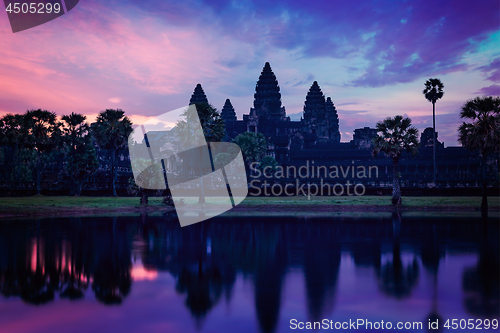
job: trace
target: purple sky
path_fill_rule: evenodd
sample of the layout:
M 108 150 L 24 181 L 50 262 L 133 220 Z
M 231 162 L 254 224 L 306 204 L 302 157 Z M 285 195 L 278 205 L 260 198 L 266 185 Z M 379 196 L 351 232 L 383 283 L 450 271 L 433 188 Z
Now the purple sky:
M 186 105 L 196 84 L 201 82 L 210 102 L 220 110 L 226 98 L 230 98 L 240 119 L 252 106 L 255 84 L 265 62 L 269 60 L 281 87 L 283 104 L 291 118 L 300 117 L 306 94 L 313 80 L 317 80 L 326 96 L 331 97 L 339 112 L 342 141 L 350 141 L 354 128 L 371 126 L 385 117 L 403 114 L 410 116 L 420 131 L 432 124 L 432 107 L 422 94 L 425 80 L 432 77 L 440 78 L 444 84 L 445 95 L 437 104 L 437 129 L 446 146 L 457 145 L 458 114 L 461 106 L 466 100 L 479 95 L 500 95 L 500 5 L 498 1 L 320 1 L 149 1 L 145 0 L 115 1 L 82 0 L 70 13 L 43 25 L 13 35 L 5 12 L 0 13 L 0 115 L 7 113 L 21 113 L 30 108 L 48 109 L 60 115 L 78 112 L 88 115 L 91 122 L 99 111 L 109 108 L 123 108 L 137 125 L 154 116 Z

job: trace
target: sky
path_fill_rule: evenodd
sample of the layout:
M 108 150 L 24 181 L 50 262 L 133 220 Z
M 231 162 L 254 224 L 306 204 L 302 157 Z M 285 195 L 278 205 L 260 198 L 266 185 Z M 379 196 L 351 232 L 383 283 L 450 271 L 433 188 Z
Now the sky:
M 496 0 L 404 1 L 382 0 L 319 1 L 313 0 L 280 1 L 248 0 L 239 1 L 103 0 L 80 0 L 79 4 L 68 13 L 46 24 L 12 34 L 6 11 L 0 12 L 0 116 L 9 113 L 23 113 L 29 109 L 46 109 L 62 115 L 74 112 L 85 114 L 90 123 L 101 110 L 122 108 L 136 125 L 161 114 L 187 105 L 197 83 L 201 83 L 211 104 L 220 111 L 227 97 L 231 100 L 239 119 L 252 108 L 256 82 L 265 63 L 269 61 L 278 80 L 287 114 L 294 120 L 300 119 L 306 95 L 313 81 L 317 80 L 325 96 L 331 97 L 339 113 L 342 142 L 351 141 L 354 128 L 375 127 L 376 122 L 390 116 L 407 115 L 421 132 L 432 125 L 432 105 L 421 93 L 428 78 L 438 78 L 444 83 L 444 97 L 436 103 L 436 129 L 445 146 L 456 146 L 460 109 L 466 100 L 483 95 L 500 95 L 500 2 Z

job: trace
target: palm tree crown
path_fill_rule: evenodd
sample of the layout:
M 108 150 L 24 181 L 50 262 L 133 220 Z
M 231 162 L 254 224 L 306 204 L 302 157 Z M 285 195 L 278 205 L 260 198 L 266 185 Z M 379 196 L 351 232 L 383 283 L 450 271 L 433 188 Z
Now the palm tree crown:
M 374 146 L 373 153 L 375 156 L 381 151 L 391 158 L 399 158 L 403 150 L 405 150 L 414 154 L 418 153 L 419 142 L 418 141 L 418 130 L 410 124 L 412 119 L 398 115 L 393 118 L 388 117 L 383 121 L 377 123 L 376 126 L 377 132 L 381 134 L 374 139 L 375 148 Z
M 460 114 L 460 118 L 469 121 L 461 124 L 459 128 L 459 140 L 465 148 L 472 150 L 479 150 L 483 155 L 498 150 L 500 145 L 500 97 L 490 97 L 477 97 L 466 102 L 463 106 Z
M 434 104 L 437 100 L 442 98 L 444 94 L 443 90 L 444 86 L 442 82 L 438 79 L 436 78 L 432 79 L 432 78 L 425 82 L 425 88 L 423 91 L 424 96 L 425 94 L 425 98 Z
M 93 135 L 98 146 L 102 149 L 112 150 L 124 148 L 127 142 L 129 134 L 132 132 L 132 123 L 128 117 L 124 116 L 124 112 L 120 109 L 115 110 L 111 109 L 106 109 L 97 116 L 96 122 L 91 125 Z

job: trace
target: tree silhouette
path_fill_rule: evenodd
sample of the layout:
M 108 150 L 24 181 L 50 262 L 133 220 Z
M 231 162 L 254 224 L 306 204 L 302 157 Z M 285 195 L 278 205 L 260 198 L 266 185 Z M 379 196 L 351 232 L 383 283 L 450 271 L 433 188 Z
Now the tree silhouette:
M 418 139 L 418 130 L 410 124 L 412 119 L 398 115 L 393 118 L 389 117 L 382 121 L 377 123 L 376 126 L 378 135 L 374 139 L 374 147 L 372 152 L 375 157 L 381 150 L 385 155 L 391 158 L 393 163 L 393 185 L 392 204 L 401 204 L 401 190 L 399 170 L 399 159 L 404 149 L 414 155 L 418 153 L 418 148 L 419 144 Z
M 465 121 L 459 126 L 459 140 L 466 149 L 473 150 L 479 150 L 482 157 L 482 171 L 483 183 L 481 209 L 482 215 L 487 215 L 488 209 L 486 188 L 487 190 L 487 179 L 486 170 L 487 156 L 492 153 L 499 153 L 500 141 L 500 97 L 477 97 L 466 102 L 463 106 L 459 117 Z
M 85 122 L 86 117 L 80 114 L 72 113 L 62 117 L 63 123 L 62 131 L 63 133 L 63 140 L 66 146 L 66 156 L 68 163 L 67 168 L 71 178 L 70 195 L 80 195 L 82 183 L 88 175 L 93 173 L 98 168 L 98 163 L 95 151 L 90 135 L 90 128 Z
M 278 165 L 278 163 L 274 157 L 270 156 L 265 156 L 261 161 L 259 165 L 259 170 L 265 175 L 269 176 L 273 176 L 275 172 Z
M 434 184 L 436 181 L 436 137 L 435 114 L 435 104 L 438 99 L 441 99 L 444 93 L 443 90 L 444 86 L 442 82 L 437 78 L 433 79 L 431 78 L 425 82 L 425 90 L 424 88 L 423 93 L 426 99 L 432 103 L 433 107 L 433 178 Z
M 7 114 L 0 119 L 0 144 L 7 144 L 13 148 L 14 156 L 15 173 L 13 178 L 16 182 L 20 182 L 20 172 L 21 150 L 23 146 L 23 143 L 26 138 L 26 133 L 24 125 L 24 116 L 19 114 L 11 115 L 13 114 Z
M 196 108 L 200 121 L 203 131 L 205 137 L 207 142 L 216 142 L 220 141 L 224 138 L 225 134 L 225 129 L 224 122 L 219 113 L 218 110 L 211 105 L 207 103 L 196 103 Z
M 60 132 L 59 123 L 56 122 L 56 113 L 45 110 L 37 109 L 39 110 L 31 110 L 26 112 L 24 116 L 24 125 L 27 131 L 26 144 L 28 147 L 33 148 L 36 152 L 36 194 L 41 194 L 41 174 L 43 166 L 42 161 L 42 153 L 50 151 L 55 147 L 60 137 Z
M 256 162 L 260 162 L 264 157 L 266 153 L 267 147 L 267 143 L 265 138 L 262 133 L 249 132 L 245 132 L 237 136 L 233 141 L 235 143 L 239 146 L 242 152 L 247 170 L 247 172 L 250 171 L 250 167 L 251 163 Z
M 213 106 L 205 102 L 201 102 L 197 103 L 193 103 L 196 108 L 199 121 L 205 142 L 213 142 L 221 141 L 225 135 L 225 131 L 224 122 L 219 113 Z M 180 148 L 187 147 L 192 147 L 193 141 L 195 138 L 202 139 L 197 119 L 194 119 L 194 114 L 187 109 L 183 114 L 182 119 L 178 121 L 175 129 L 179 140 Z M 204 149 L 199 149 L 200 156 L 189 156 L 192 160 L 187 162 L 192 165 L 192 169 L 198 170 L 198 174 L 201 175 L 205 173 L 200 169 L 207 167 L 207 163 L 202 163 Z M 205 203 L 204 184 L 203 177 L 199 177 L 200 183 L 199 203 Z M 198 146 L 204 146 L 204 142 L 199 142 Z M 210 151 L 210 147 L 208 144 L 208 148 Z
M 98 115 L 95 123 L 91 124 L 92 135 L 94 137 L 99 148 L 107 150 L 111 153 L 112 163 L 112 192 L 113 196 L 117 196 L 116 189 L 116 173 L 115 168 L 117 153 L 119 149 L 123 149 L 126 146 L 129 134 L 132 132 L 132 123 L 128 117 L 124 116 L 124 112 L 120 109 L 115 110 L 113 109 L 107 109 Z

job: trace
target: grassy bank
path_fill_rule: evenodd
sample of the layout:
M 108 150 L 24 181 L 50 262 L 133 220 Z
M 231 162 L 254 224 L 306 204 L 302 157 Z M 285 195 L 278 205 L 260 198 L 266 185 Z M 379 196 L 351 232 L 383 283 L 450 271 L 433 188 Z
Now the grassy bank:
M 309 201 L 307 196 L 298 196 L 294 197 L 279 197 L 275 198 L 265 197 L 247 197 L 242 204 L 249 205 L 282 205 L 286 206 L 291 205 L 300 205 L 313 206 L 324 205 L 357 206 L 392 206 L 390 196 L 353 196 L 331 197 L 311 197 Z M 432 207 L 436 208 L 467 207 L 479 207 L 481 203 L 481 197 L 403 197 L 403 206 L 410 207 Z M 495 205 L 498 208 L 500 204 L 500 198 L 496 197 L 490 197 L 489 202 L 492 209 Z
M 109 213 L 130 213 L 140 211 L 146 211 L 150 212 L 171 209 L 161 203 L 164 198 L 150 198 L 148 207 L 140 206 L 138 197 L 85 197 L 63 196 L 33 196 L 31 197 L 0 197 L 0 217 L 38 216 L 75 215 L 83 215 Z
M 172 210 L 172 208 L 162 204 L 162 198 L 158 197 L 150 198 L 148 206 L 140 206 L 138 197 L 106 197 L 34 196 L 32 197 L 0 197 L 0 217 L 44 215 L 86 215 L 91 214 L 149 212 Z M 371 212 L 375 211 L 386 212 L 393 209 L 389 196 L 314 197 L 309 198 L 301 196 L 302 197 L 248 197 L 237 207 L 231 212 L 249 214 L 256 213 L 327 212 Z M 407 211 L 417 211 L 472 212 L 478 209 L 481 201 L 481 197 L 403 197 L 403 204 L 399 209 Z M 490 197 L 489 201 L 490 211 L 498 212 L 500 204 L 499 197 Z M 188 204 L 197 202 L 197 198 L 191 198 L 185 202 Z

